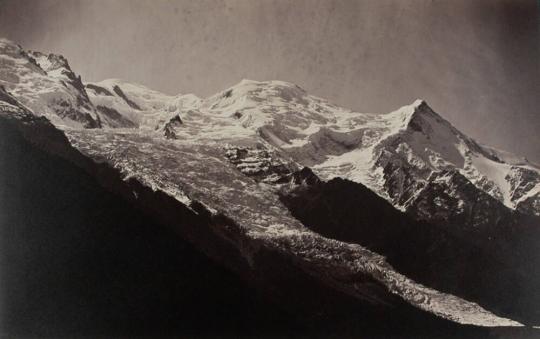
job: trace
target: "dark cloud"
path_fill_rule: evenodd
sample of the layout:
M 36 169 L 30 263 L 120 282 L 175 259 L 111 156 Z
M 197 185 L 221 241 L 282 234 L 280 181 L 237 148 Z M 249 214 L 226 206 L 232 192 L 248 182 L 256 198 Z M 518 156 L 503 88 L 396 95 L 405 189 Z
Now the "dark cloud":
M 407 1 L 389 0 L 354 1 L 294 0 L 289 1 L 211 0 L 185 1 L 149 0 L 40 1 L 0 0 L 0 33 L 28 48 L 63 53 L 86 81 L 115 77 L 142 83 L 167 93 L 190 92 L 206 96 L 246 78 L 259 80 L 278 79 L 297 83 L 312 93 L 359 111 L 387 112 L 421 97 L 460 129 L 483 142 L 525 155 L 540 163 L 540 114 L 539 23 L 537 2 L 533 0 L 458 0 L 448 1 L 426 0 Z

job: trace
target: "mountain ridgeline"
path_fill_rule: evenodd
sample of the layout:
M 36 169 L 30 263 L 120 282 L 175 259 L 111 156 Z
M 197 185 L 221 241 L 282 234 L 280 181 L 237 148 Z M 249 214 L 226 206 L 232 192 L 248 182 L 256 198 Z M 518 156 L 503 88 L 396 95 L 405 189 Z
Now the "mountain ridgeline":
M 540 324 L 540 214 L 540 167 L 522 158 L 482 145 L 453 127 L 421 99 L 388 114 L 359 113 L 335 105 L 285 81 L 244 81 L 204 99 L 191 94 L 168 95 L 117 78 L 85 84 L 62 56 L 28 51 L 8 40 L 0 39 L 0 119 L 3 175 L 2 208 L 10 211 L 2 229 L 3 241 L 11 237 L 2 258 L 8 309 L 2 316 L 7 333 L 18 335 L 108 335 L 229 334 L 235 336 L 266 335 L 327 335 L 383 337 L 401 335 L 416 337 L 526 337 L 538 334 L 530 327 Z M 23 296 L 44 307 L 28 309 L 27 303 L 17 303 Z M 148 325 L 127 329 L 136 318 Z M 16 284 L 26 276 L 28 284 Z M 23 217 L 31 209 L 34 216 Z

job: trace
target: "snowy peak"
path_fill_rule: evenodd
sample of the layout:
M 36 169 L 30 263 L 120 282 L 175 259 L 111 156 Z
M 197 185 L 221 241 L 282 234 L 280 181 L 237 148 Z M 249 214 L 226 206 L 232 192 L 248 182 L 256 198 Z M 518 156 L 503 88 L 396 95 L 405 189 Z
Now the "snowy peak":
M 385 115 L 388 124 L 395 127 L 389 129 L 388 136 L 397 135 L 408 140 L 416 139 L 416 141 L 424 144 L 428 144 L 434 147 L 442 146 L 443 144 L 452 145 L 458 145 L 462 144 L 467 148 L 474 152 L 481 153 L 489 157 L 492 157 L 491 153 L 483 149 L 478 143 L 461 132 L 431 108 L 425 100 L 418 99 L 412 104 L 401 108 L 391 113 Z
M 53 55 L 46 56 L 36 52 L 27 52 L 17 45 L 6 39 L 0 39 L 0 83 L 21 102 L 37 114 L 45 116 L 58 126 L 64 126 L 93 128 L 100 127 L 100 122 L 95 110 L 88 98 L 79 77 L 72 72 L 65 58 Z
M 221 104 L 215 108 L 225 106 L 239 100 L 247 100 L 260 103 L 265 102 L 283 103 L 302 102 L 307 95 L 306 91 L 294 84 L 281 81 L 257 81 L 244 79 L 237 84 L 221 92 L 214 95 L 207 99 L 207 103 Z
M 402 136 L 412 137 L 415 134 L 425 137 L 429 143 L 446 142 L 459 143 L 458 139 L 463 140 L 467 138 L 447 121 L 439 115 L 423 100 L 418 99 L 412 104 L 401 108 L 391 113 L 385 115 L 389 124 L 398 127 L 393 132 L 391 128 L 389 135 L 398 134 Z
M 475 141 L 462 133 L 437 114 L 424 102 L 417 102 L 388 115 L 396 117 L 402 116 L 403 126 L 397 133 L 391 133 L 374 148 L 375 165 L 370 169 L 381 168 L 383 173 L 378 182 L 383 184 L 382 191 L 388 194 L 391 201 L 402 208 L 406 208 L 419 189 L 432 173 L 448 170 L 454 170 L 459 172 L 479 189 L 487 193 L 508 207 L 513 209 L 517 208 L 519 200 L 512 190 L 513 186 L 523 186 L 523 180 L 518 179 L 513 183 L 514 171 L 531 171 L 536 177 L 540 173 L 539 169 L 529 166 L 510 165 L 499 158 L 491 151 L 482 147 Z M 538 197 L 536 193 L 532 199 L 528 204 L 536 204 Z M 529 192 L 536 192 L 530 186 Z
M 9 40 L 4 38 L 0 38 L 0 57 L 2 61 L 0 65 L 3 72 L 0 79 L 6 88 L 10 88 L 9 83 L 15 83 L 20 80 L 21 75 L 21 71 L 26 71 L 32 73 L 37 73 L 42 76 L 47 74 L 28 53 L 20 46 Z
M 433 125 L 438 124 L 449 124 L 444 120 L 432 110 L 429 106 L 426 101 L 418 99 L 410 107 L 410 113 L 406 120 L 406 129 L 425 134 L 426 135 L 433 133 L 434 127 Z
M 60 69 L 60 73 L 71 74 L 73 73 L 66 58 L 61 55 L 51 54 L 46 55 L 46 54 L 36 51 L 28 51 L 28 55 L 33 58 L 38 65 L 46 72 L 49 74 Z
M 305 90 L 296 85 L 281 81 L 267 81 L 261 82 L 243 79 L 240 83 L 204 100 L 201 109 L 211 114 L 217 114 L 237 119 L 243 126 L 254 130 L 262 127 L 276 124 L 287 128 L 306 129 L 312 122 L 326 124 L 334 119 L 333 107 L 323 100 L 307 94 Z

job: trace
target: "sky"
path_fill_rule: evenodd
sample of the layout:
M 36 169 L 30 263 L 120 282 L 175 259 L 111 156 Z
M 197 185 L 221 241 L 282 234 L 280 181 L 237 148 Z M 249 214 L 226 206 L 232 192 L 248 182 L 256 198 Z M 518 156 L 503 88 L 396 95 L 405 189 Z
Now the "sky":
M 425 99 L 437 112 L 465 133 L 481 142 L 525 156 L 540 164 L 540 26 L 538 1 L 533 0 L 265 0 L 201 0 L 183 1 L 161 0 L 0 0 L 0 35 L 18 43 L 25 48 L 64 55 L 84 81 L 97 81 L 109 78 L 118 78 L 142 84 L 169 94 L 194 93 L 204 97 L 223 90 L 245 78 L 256 80 L 283 80 L 298 84 L 310 93 L 327 99 L 339 105 L 363 112 L 385 113 L 411 103 L 417 98 Z

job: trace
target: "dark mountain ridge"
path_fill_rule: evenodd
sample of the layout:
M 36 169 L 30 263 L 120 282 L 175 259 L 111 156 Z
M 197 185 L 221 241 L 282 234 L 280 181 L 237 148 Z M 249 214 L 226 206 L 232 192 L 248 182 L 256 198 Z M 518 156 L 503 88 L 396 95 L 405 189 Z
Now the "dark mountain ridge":
M 397 210 L 389 203 L 364 186 L 344 179 L 337 178 L 326 182 L 318 182 L 282 192 L 281 199 L 291 212 L 309 228 L 325 236 L 350 243 L 357 243 L 385 256 L 391 265 L 403 273 L 428 286 L 473 300 L 498 312 L 534 324 L 540 316 L 537 306 L 540 301 L 540 277 L 537 268 L 540 263 L 540 237 L 539 218 L 510 212 L 495 225 L 483 225 L 482 229 L 462 226 L 459 219 L 447 219 L 436 224 L 420 220 L 415 213 L 404 213 Z

